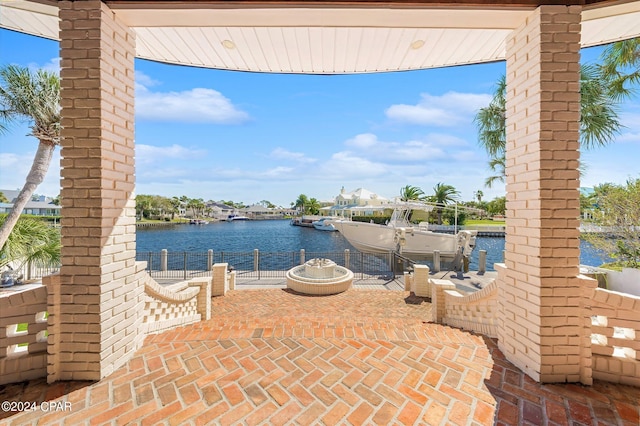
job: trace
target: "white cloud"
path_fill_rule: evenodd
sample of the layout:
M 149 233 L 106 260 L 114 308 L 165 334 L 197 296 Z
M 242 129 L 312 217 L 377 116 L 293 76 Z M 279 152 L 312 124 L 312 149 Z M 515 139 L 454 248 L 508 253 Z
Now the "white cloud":
M 35 71 L 41 69 L 54 73 L 58 75 L 60 74 L 60 63 L 61 57 L 55 57 L 57 58 L 52 58 L 46 63 L 42 65 L 33 62 L 28 64 L 28 68 L 32 71 Z
M 136 90 L 145 90 L 150 87 L 156 86 L 161 84 L 161 82 L 152 78 L 140 70 L 135 70 L 135 78 Z
M 373 147 L 379 143 L 376 135 L 369 133 L 361 134 L 357 135 L 353 138 L 346 141 L 345 144 L 348 146 L 352 146 L 354 147 L 368 149 Z
M 312 163 L 318 161 L 315 159 L 307 156 L 303 153 L 289 151 L 285 149 L 278 147 L 271 151 L 268 157 L 275 159 L 289 160 L 301 163 Z
M 386 116 L 392 120 L 414 124 L 423 125 L 431 125 L 447 127 L 456 125 L 462 122 L 468 122 L 475 112 L 480 108 L 488 105 L 491 99 L 491 95 L 487 94 L 479 94 L 452 92 L 449 92 L 439 96 L 435 96 L 428 94 L 421 94 L 421 99 L 419 103 L 415 105 L 398 104 L 390 106 L 385 112 Z
M 275 179 L 283 177 L 292 177 L 291 175 L 295 169 L 291 167 L 278 166 L 274 168 L 269 169 L 262 173 L 259 173 L 260 177 L 269 178 Z
M 441 158 L 445 156 L 445 152 L 435 144 L 430 142 L 412 140 L 405 142 L 385 142 L 378 140 L 377 136 L 372 134 L 360 134 L 346 141 L 345 145 L 349 147 L 359 149 L 358 156 L 385 162 L 416 163 L 415 162 Z
M 191 159 L 200 158 L 206 155 L 207 151 L 200 149 L 192 149 L 176 144 L 164 147 L 137 143 L 135 147 L 136 153 L 136 161 L 140 164 L 151 163 L 165 159 Z
M 238 124 L 246 121 L 250 118 L 247 113 L 239 109 L 227 98 L 218 91 L 207 88 L 195 88 L 179 92 L 154 92 L 148 88 L 162 84 L 142 72 L 136 71 L 136 117 L 142 119 L 178 122 L 229 124 Z
M 179 92 L 153 92 L 146 90 L 139 90 L 136 97 L 136 117 L 142 119 L 187 122 L 206 122 L 220 124 L 235 124 L 247 121 L 249 117 L 247 113 L 236 108 L 229 99 L 216 90 L 203 88 L 195 88 L 190 90 Z
M 363 157 L 348 151 L 344 151 L 333 154 L 330 159 L 320 166 L 318 176 L 324 177 L 329 176 L 334 179 L 346 179 L 357 178 L 361 179 L 386 175 L 388 171 L 388 166 L 380 162 L 375 162 Z

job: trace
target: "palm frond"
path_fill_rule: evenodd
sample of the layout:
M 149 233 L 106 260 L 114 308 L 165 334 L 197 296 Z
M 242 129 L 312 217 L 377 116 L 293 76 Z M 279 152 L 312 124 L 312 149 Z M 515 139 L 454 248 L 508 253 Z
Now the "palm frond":
M 58 145 L 60 141 L 60 78 L 55 74 L 42 69 L 32 72 L 29 68 L 11 65 L 0 68 L 0 119 L 5 123 L 16 121 L 26 121 L 30 123 L 31 135 L 46 143 Z
M 39 219 L 24 217 L 20 217 L 10 234 L 0 253 L 0 267 L 4 267 L 8 264 L 13 264 L 19 266 L 24 264 L 30 262 L 36 265 L 48 265 L 60 262 L 60 255 L 61 245 L 60 234 L 58 230 L 49 226 L 47 223 Z M 0 225 L 5 222 L 6 216 L 0 217 Z

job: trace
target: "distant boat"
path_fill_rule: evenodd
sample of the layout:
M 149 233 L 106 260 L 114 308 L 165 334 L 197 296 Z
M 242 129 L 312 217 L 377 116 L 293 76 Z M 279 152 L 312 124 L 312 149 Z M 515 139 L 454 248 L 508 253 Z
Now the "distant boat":
M 306 227 L 313 228 L 313 222 L 320 219 L 320 217 L 318 216 L 301 216 L 303 217 L 293 218 L 290 223 L 290 224 L 296 226 Z
M 318 230 L 325 231 L 337 231 L 337 229 L 329 221 L 337 218 L 329 217 L 324 217 L 320 219 L 312 222 L 313 227 Z
M 191 219 L 189 223 L 190 224 L 201 225 L 205 225 L 209 223 L 208 221 L 201 219 Z
M 227 219 L 228 222 L 237 221 L 250 220 L 250 218 L 246 216 L 238 215 L 229 215 Z

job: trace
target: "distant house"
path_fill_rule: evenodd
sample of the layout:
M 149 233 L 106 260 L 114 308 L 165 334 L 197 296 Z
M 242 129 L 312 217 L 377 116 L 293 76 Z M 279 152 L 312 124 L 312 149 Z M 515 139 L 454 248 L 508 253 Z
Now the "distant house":
M 61 212 L 61 206 L 53 204 L 53 198 L 42 196 L 35 196 L 31 201 L 27 202 L 22 214 L 27 214 L 39 216 L 60 216 Z M 19 190 L 0 190 L 10 202 L 8 203 L 0 203 L 0 214 L 7 213 L 13 210 L 13 207 L 15 200 L 19 194 Z
M 276 209 L 265 207 L 259 204 L 256 204 L 241 210 L 241 214 L 243 214 L 252 219 L 282 219 L 284 216 L 282 209 Z
M 388 199 L 364 188 L 359 188 L 353 191 L 347 193 L 343 186 L 340 193 L 335 199 L 335 205 L 321 209 L 324 214 L 344 216 L 358 215 L 359 216 L 375 216 L 383 214 L 384 209 L 390 202 Z
M 236 214 L 237 210 L 232 206 L 227 205 L 222 203 L 214 202 L 212 203 L 207 203 L 207 207 L 210 212 L 209 216 L 221 221 L 225 220 L 232 214 Z

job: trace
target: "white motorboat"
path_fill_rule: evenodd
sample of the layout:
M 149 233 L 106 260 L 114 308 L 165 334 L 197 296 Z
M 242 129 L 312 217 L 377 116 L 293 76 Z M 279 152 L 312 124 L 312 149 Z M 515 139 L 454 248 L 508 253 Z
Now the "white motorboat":
M 429 230 L 427 224 L 414 225 L 409 222 L 412 212 L 416 210 L 429 211 L 433 210 L 434 206 L 426 204 L 411 202 L 404 202 L 386 206 L 393 209 L 393 213 L 387 225 L 346 220 L 331 220 L 333 225 L 354 247 L 363 252 L 384 253 L 395 251 L 406 257 L 415 260 L 428 260 L 433 258 L 434 251 L 438 251 L 442 260 L 452 260 L 458 255 L 469 257 L 474 248 L 477 231 L 465 230 L 452 234 L 438 233 Z
M 330 221 L 335 219 L 337 218 L 329 217 L 324 217 L 320 219 L 312 222 L 313 227 L 318 230 L 325 231 L 337 231 L 337 230 Z
M 238 215 L 229 215 L 227 219 L 228 222 L 250 220 L 250 218 L 246 216 Z
M 205 225 L 209 223 L 209 222 L 203 219 L 191 219 L 189 223 L 191 224 L 200 225 Z

